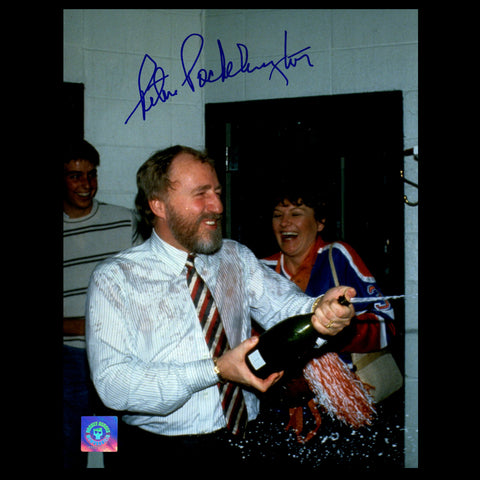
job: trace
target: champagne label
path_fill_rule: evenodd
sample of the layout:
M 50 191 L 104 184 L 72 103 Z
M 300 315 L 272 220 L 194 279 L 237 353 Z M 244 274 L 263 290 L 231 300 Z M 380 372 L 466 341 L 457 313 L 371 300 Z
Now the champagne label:
M 327 340 L 323 339 L 319 337 L 318 337 L 315 343 L 316 348 L 318 348 L 322 346 L 326 343 L 327 343 Z
M 256 349 L 248 355 L 248 358 L 251 364 L 255 370 L 258 370 L 266 364 L 265 360 L 263 358 L 260 353 L 258 349 Z

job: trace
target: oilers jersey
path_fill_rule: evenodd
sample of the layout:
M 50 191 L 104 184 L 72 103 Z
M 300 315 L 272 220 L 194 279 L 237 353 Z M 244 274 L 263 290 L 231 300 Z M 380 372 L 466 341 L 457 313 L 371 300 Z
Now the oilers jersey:
M 351 327 L 354 331 L 349 344 L 343 347 L 342 351 L 350 353 L 363 353 L 378 350 L 387 346 L 395 332 L 393 324 L 394 312 L 389 301 L 374 301 L 363 303 L 355 303 L 356 314 L 351 323 Z M 339 284 L 355 288 L 358 297 L 376 297 L 383 296 L 374 278 L 356 251 L 349 245 L 343 242 L 333 242 L 332 256 L 338 278 Z M 323 294 L 329 289 L 335 287 L 335 283 L 329 260 L 329 248 L 330 244 L 325 242 L 319 237 L 316 243 L 317 253 L 305 291 L 310 296 L 317 297 Z M 284 266 L 284 254 L 279 252 L 260 261 L 288 278 L 293 279 Z

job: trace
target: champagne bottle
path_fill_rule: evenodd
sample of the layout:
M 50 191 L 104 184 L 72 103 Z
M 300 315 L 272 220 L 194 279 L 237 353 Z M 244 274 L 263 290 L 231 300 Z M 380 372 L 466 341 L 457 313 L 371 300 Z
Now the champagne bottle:
M 313 313 L 307 313 L 290 317 L 277 324 L 260 335 L 259 340 L 255 347 L 247 353 L 245 359 L 248 366 L 255 375 L 263 379 L 267 378 L 271 373 L 281 371 L 288 367 L 294 367 L 303 361 L 306 362 L 316 344 L 320 347 L 328 340 L 315 330 L 311 321 Z M 350 303 L 342 296 L 337 300 L 343 305 L 347 305 Z

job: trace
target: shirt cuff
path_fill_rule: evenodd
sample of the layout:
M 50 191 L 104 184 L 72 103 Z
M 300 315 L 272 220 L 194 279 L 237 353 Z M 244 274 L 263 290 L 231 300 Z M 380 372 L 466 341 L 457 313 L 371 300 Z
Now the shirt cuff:
M 185 364 L 184 369 L 184 373 L 186 381 L 192 390 L 194 392 L 199 391 L 217 384 L 219 381 L 218 375 L 214 372 L 214 364 L 211 358 L 205 359 Z

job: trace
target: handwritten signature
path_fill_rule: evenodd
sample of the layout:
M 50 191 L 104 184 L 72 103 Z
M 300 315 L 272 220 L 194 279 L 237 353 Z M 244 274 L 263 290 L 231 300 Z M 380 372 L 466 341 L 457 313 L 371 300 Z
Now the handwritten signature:
M 249 53 L 246 44 L 236 43 L 239 56 L 237 65 L 232 61 L 226 59 L 221 40 L 217 40 L 220 59 L 220 72 L 216 73 L 212 70 L 201 68 L 197 69 L 197 64 L 204 46 L 204 39 L 202 35 L 193 33 L 186 37 L 181 46 L 180 57 L 185 78 L 180 87 L 188 87 L 193 93 L 198 88 L 202 88 L 207 84 L 219 81 L 224 82 L 242 73 L 250 74 L 258 70 L 270 68 L 269 81 L 276 72 L 282 76 L 287 87 L 290 83 L 286 74 L 290 68 L 295 68 L 300 60 L 305 60 L 309 67 L 314 67 L 306 51 L 312 47 L 308 46 L 289 55 L 287 47 L 287 30 L 284 35 L 283 56 L 278 60 L 273 60 L 252 66 L 249 60 Z M 138 75 L 138 85 L 139 101 L 124 123 L 126 124 L 137 110 L 141 108 L 143 121 L 145 121 L 147 112 L 160 103 L 164 103 L 179 94 L 179 89 L 169 90 L 165 88 L 165 81 L 169 76 L 155 61 L 151 56 L 145 53 Z M 187 44 L 196 37 L 201 41 L 198 52 L 192 64 L 187 67 L 184 58 L 184 51 Z

